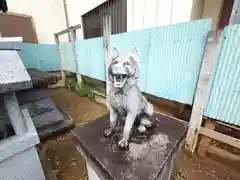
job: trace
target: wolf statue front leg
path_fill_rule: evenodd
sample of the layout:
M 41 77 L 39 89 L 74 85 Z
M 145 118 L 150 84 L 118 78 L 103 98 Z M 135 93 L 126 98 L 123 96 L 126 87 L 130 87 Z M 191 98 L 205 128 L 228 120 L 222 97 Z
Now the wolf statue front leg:
M 116 111 L 110 104 L 109 108 L 110 118 L 110 128 L 106 129 L 104 132 L 104 133 L 106 137 L 110 137 L 111 136 L 115 133 L 118 122 L 118 116 Z
M 121 140 L 119 141 L 118 145 L 120 148 L 124 148 L 123 149 L 128 147 L 128 143 L 132 129 L 134 122 L 135 122 L 136 114 L 131 112 L 128 112 L 126 119 L 125 125 L 124 127 L 123 136 Z
M 120 140 L 118 144 L 120 148 L 127 148 L 131 133 L 134 123 L 136 120 L 136 118 L 140 111 L 141 100 L 140 96 L 141 96 L 140 92 L 137 87 L 138 86 L 135 86 L 128 89 L 128 93 L 126 99 L 126 106 L 127 114 L 124 127 L 122 139 Z

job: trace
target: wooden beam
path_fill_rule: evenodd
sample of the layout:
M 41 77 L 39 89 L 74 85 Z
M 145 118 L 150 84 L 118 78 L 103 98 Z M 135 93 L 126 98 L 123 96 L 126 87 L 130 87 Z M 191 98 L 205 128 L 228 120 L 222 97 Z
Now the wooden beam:
M 81 28 L 81 26 L 79 23 L 78 25 L 72 26 L 68 28 L 54 34 L 54 35 L 58 36 L 68 33 L 72 30 L 76 30 Z
M 76 30 L 72 29 L 70 31 L 70 39 L 72 46 L 74 61 L 75 59 L 76 71 L 77 83 L 81 83 L 82 81 L 81 75 L 79 74 L 78 61 L 77 57 L 76 44 L 77 37 L 76 36 Z
M 186 149 L 193 153 L 194 153 L 197 145 L 199 133 L 198 134 L 201 125 L 202 125 L 203 112 L 207 102 L 209 94 L 211 74 L 212 74 L 215 63 L 215 61 L 218 57 L 219 49 L 219 45 L 220 45 L 219 41 L 221 33 L 218 31 L 210 31 L 208 35 L 202 65 L 196 90 L 193 108 L 190 120 L 188 133 L 187 134 L 186 143 L 185 145 Z
M 209 147 L 208 152 L 209 153 L 228 160 L 229 161 L 231 161 L 231 164 L 236 164 L 237 162 L 235 161 L 238 161 L 239 164 L 240 160 L 240 156 L 232 153 L 226 150 L 213 145 Z
M 199 133 L 201 134 L 211 138 L 218 141 L 235 147 L 239 149 L 240 149 L 240 139 L 234 138 L 224 134 L 217 132 L 216 131 L 201 127 L 200 126 Z
M 60 50 L 60 48 L 59 43 L 60 45 L 59 37 L 60 35 L 68 33 L 68 34 L 70 33 L 71 37 L 70 35 L 70 40 L 72 44 L 73 52 L 74 59 L 76 63 L 77 76 L 79 82 L 81 82 L 81 77 L 77 72 L 78 72 L 77 61 L 77 56 L 75 43 L 76 41 L 76 30 L 81 28 L 81 26 L 79 23 L 78 25 L 72 26 L 66 29 L 54 34 L 54 36 L 56 44 L 59 57 L 59 58 L 61 62 L 61 73 L 62 79 L 60 83 L 57 84 L 60 86 L 64 86 L 65 84 L 65 74 L 63 70 L 63 62 Z
M 81 28 L 81 24 L 77 24 L 79 25 L 71 26 L 70 29 L 75 30 L 80 29 Z
M 235 130 L 240 131 L 240 127 L 238 126 L 233 125 L 219 121 L 217 121 L 217 125 L 218 124 L 222 126 L 226 126 L 224 127 L 230 128 Z
M 60 48 L 59 44 L 60 44 L 59 38 L 57 34 L 54 34 L 55 42 L 56 42 L 57 50 L 60 62 L 61 68 L 60 66 L 61 70 L 61 82 L 58 83 L 59 86 L 65 86 L 65 81 L 66 77 L 65 79 L 65 74 L 63 70 L 63 64 L 61 55 Z
M 110 57 L 110 44 L 111 28 L 111 16 L 108 14 L 104 14 L 103 17 L 103 39 L 104 43 L 103 41 L 104 53 L 105 62 L 106 72 L 106 92 L 107 98 L 108 100 L 108 95 L 110 90 L 108 89 L 110 89 L 108 77 L 108 68 L 110 61 L 109 63 Z
M 206 136 L 202 136 L 200 140 L 198 150 L 197 148 L 197 153 L 199 156 L 204 158 L 209 147 L 210 147 L 212 140 L 212 139 Z M 204 127 L 211 130 L 214 130 L 216 126 L 217 122 L 215 120 L 205 119 L 205 122 Z
M 240 0 L 234 0 L 233 8 L 232 11 L 229 22 L 229 25 L 239 24 L 240 22 Z

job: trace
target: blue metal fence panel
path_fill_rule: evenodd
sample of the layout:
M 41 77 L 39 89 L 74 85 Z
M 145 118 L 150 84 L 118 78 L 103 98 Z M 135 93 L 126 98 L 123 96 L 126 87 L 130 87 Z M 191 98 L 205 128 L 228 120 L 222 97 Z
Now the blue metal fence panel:
M 78 73 L 89 77 L 104 81 L 106 80 L 105 73 L 105 63 L 104 58 L 103 41 L 103 37 L 99 37 L 101 38 L 96 38 L 84 40 L 77 40 L 76 44 L 76 48 L 78 60 L 78 65 L 79 71 Z
M 217 60 L 216 64 L 212 78 L 211 89 L 209 98 L 204 114 L 205 116 L 220 120 L 231 124 L 240 125 L 240 25 L 235 25 L 233 26 L 229 26 L 224 29 L 223 35 L 221 43 L 221 50 Z
M 22 44 L 21 45 L 21 50 L 19 53 L 21 59 L 26 68 L 37 68 L 43 71 L 58 71 L 61 69 L 59 57 L 57 51 L 56 45 L 52 44 L 38 44 L 24 43 Z
M 63 43 L 59 44 L 59 46 L 61 57 L 61 65 L 63 70 L 72 72 L 76 73 L 76 63 L 74 59 L 73 49 L 72 48 L 72 44 L 70 43 Z
M 126 58 L 131 55 L 133 48 L 133 47 L 137 47 L 138 50 L 140 54 L 139 64 L 140 66 L 140 77 L 138 83 L 139 87 L 141 91 L 146 91 L 146 83 L 148 67 L 149 58 L 150 38 L 150 30 L 144 30 L 140 31 L 137 31 L 128 33 L 124 33 L 113 35 L 112 34 L 110 42 L 111 44 L 111 48 L 114 47 L 118 48 L 120 52 L 120 55 Z
M 193 21 L 186 23 L 172 25 L 163 27 L 155 28 L 150 30 L 151 37 L 150 41 L 148 70 L 147 79 L 147 85 L 146 92 L 163 98 L 179 102 L 186 104 L 192 104 L 198 79 L 200 69 L 205 46 L 206 40 L 207 35 L 211 27 L 211 20 L 207 19 L 203 19 L 205 20 Z
M 202 60 L 207 34 L 211 27 L 211 19 L 205 19 L 203 20 L 195 21 L 167 26 L 132 32 L 130 33 L 123 33 L 111 36 L 110 43 L 110 49 L 115 46 L 120 50 L 120 54 L 124 56 L 130 56 L 133 47 L 138 47 L 140 54 L 140 74 L 139 85 L 141 90 L 148 93 L 164 98 L 187 104 L 192 104 Z M 86 76 L 101 80 L 105 80 L 104 52 L 103 49 L 103 37 L 85 40 L 78 40 L 76 44 L 78 59 L 79 73 Z

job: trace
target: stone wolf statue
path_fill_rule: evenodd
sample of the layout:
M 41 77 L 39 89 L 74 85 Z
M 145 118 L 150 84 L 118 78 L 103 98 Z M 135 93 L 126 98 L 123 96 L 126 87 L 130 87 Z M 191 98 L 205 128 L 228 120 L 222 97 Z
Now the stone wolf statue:
M 152 121 L 151 123 L 150 118 L 154 111 L 153 105 L 149 103 L 139 90 L 137 83 L 139 76 L 139 53 L 137 48 L 133 48 L 131 56 L 125 57 L 121 56 L 117 48 L 113 48 L 111 60 L 110 64 L 108 68 L 108 72 L 109 84 L 110 88 L 108 96 L 110 116 L 110 128 L 104 131 L 106 137 L 108 137 L 114 134 L 119 123 L 118 121 L 124 117 L 125 118 L 125 122 L 122 139 L 119 141 L 118 146 L 121 148 L 128 148 L 128 143 L 133 125 L 137 123 L 137 130 L 142 133 L 152 126 Z

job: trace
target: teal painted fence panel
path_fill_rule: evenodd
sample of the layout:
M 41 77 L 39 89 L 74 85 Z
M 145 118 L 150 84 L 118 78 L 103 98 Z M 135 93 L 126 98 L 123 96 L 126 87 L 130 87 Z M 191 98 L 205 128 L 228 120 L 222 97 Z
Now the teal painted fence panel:
M 127 33 L 123 33 L 111 36 L 110 41 L 110 50 L 113 46 L 118 48 L 122 56 L 130 56 L 133 47 L 138 47 L 140 54 L 140 78 L 138 83 L 141 90 L 148 93 L 167 99 L 187 104 L 192 104 L 203 56 L 207 35 L 211 27 L 211 19 L 205 19 L 203 20 L 193 21 L 185 23 L 149 29 Z M 96 79 L 105 81 L 105 72 L 103 42 L 103 37 L 85 40 L 78 40 L 76 44 L 78 60 L 79 73 Z
M 101 38 L 96 38 L 84 40 L 77 40 L 76 44 L 76 48 L 78 60 L 79 75 L 80 74 L 99 80 L 104 81 L 106 80 L 105 73 L 105 63 L 104 59 L 103 42 L 103 37 L 99 37 Z
M 221 42 L 221 50 L 217 60 L 212 78 L 210 95 L 204 114 L 205 116 L 220 120 L 231 124 L 240 125 L 240 25 L 235 25 L 233 26 L 229 26 L 224 29 L 223 36 Z
M 167 26 L 150 29 L 150 44 L 148 61 L 148 70 L 147 79 L 146 92 L 163 98 L 179 102 L 186 104 L 192 104 L 195 92 L 205 46 L 206 40 L 207 35 L 211 27 L 211 20 L 206 19 L 204 20 L 193 21 L 186 23 L 178 24 Z
M 76 73 L 76 63 L 74 59 L 73 49 L 72 48 L 72 44 L 70 43 L 63 43 L 59 44 L 59 46 L 61 57 L 61 65 L 63 70 L 72 72 Z
M 137 47 L 140 54 L 140 58 L 139 62 L 140 66 L 140 77 L 138 83 L 139 87 L 141 91 L 146 91 L 146 83 L 148 67 L 149 55 L 149 48 L 150 48 L 149 44 L 150 34 L 150 30 L 141 30 L 143 31 L 138 31 L 127 33 L 123 33 L 111 36 L 111 41 L 110 39 L 111 46 L 110 46 L 112 50 L 113 46 L 118 48 L 120 52 L 120 55 L 126 58 L 131 55 L 131 54 L 133 47 Z
M 61 69 L 59 57 L 57 51 L 56 45 L 52 44 L 39 44 L 23 43 L 21 46 L 21 50 L 19 53 L 19 55 L 22 61 L 26 68 L 37 68 L 43 71 L 57 71 Z

